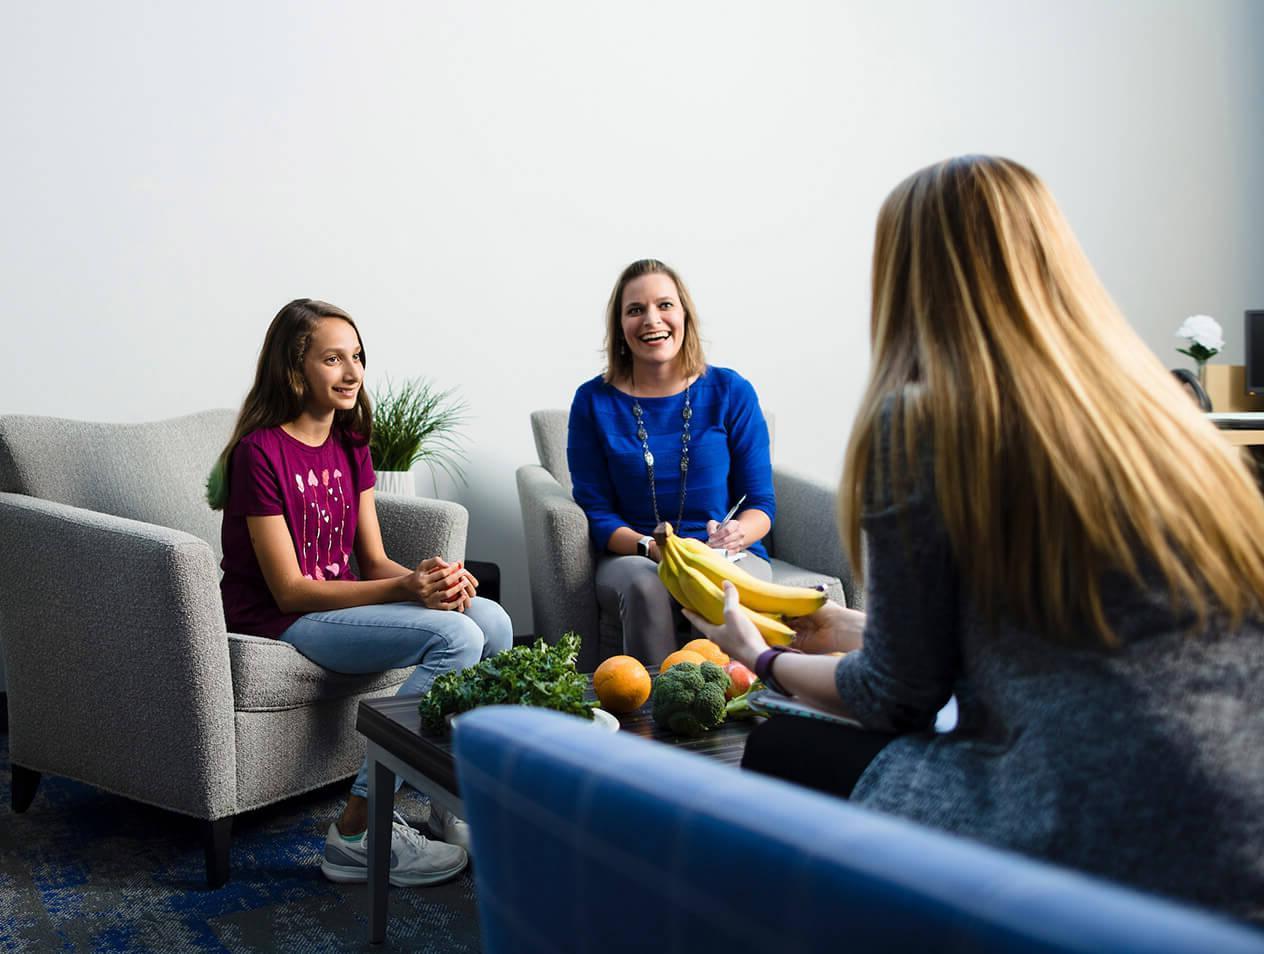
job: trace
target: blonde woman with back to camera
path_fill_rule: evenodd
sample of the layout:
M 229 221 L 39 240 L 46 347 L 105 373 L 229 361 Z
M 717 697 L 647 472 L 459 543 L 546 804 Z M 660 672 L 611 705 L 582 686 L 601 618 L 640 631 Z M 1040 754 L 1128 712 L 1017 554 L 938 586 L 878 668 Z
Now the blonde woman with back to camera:
M 858 803 L 1249 920 L 1264 921 L 1264 501 L 1240 456 L 1203 417 L 1111 302 L 1042 181 L 1022 166 L 1002 158 L 961 157 L 923 169 L 895 187 L 879 213 L 873 267 L 871 376 L 851 436 L 839 498 L 844 538 L 858 566 L 862 530 L 867 542 L 867 615 L 830 604 L 798 624 L 800 653 L 771 651 L 730 604 L 724 625 L 694 624 L 783 690 L 859 721 L 863 730 L 782 716 L 755 730 L 746 751 L 747 766 L 850 797 Z M 955 693 L 960 711 L 955 731 L 934 735 L 934 715 Z

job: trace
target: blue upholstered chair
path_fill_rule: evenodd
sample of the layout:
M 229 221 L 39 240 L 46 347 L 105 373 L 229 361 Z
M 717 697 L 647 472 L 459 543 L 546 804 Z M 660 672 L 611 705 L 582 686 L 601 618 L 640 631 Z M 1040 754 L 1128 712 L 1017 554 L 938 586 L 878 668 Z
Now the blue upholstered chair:
M 1204 912 L 948 835 L 639 738 L 603 733 L 576 719 L 545 711 L 504 707 L 476 710 L 460 718 L 455 737 L 458 776 L 470 829 L 485 954 L 717 952 L 1018 951 L 1061 952 L 1264 952 L 1264 934 Z

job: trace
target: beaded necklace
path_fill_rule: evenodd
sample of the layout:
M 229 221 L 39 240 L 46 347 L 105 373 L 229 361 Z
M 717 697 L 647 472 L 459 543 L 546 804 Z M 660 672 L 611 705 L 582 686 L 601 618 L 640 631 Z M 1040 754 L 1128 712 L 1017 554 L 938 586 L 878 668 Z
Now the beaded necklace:
M 635 382 L 632 378 L 633 400 L 632 410 L 637 426 L 637 437 L 641 441 L 644 459 L 646 466 L 652 504 L 656 525 L 662 523 L 657 503 L 654 457 L 648 443 L 648 435 L 644 425 L 642 408 L 635 393 Z M 685 505 L 687 477 L 689 460 L 690 422 L 692 415 L 690 392 L 691 382 L 685 388 L 685 400 L 682 411 L 681 453 L 680 466 L 681 478 L 679 507 L 676 528 L 680 526 Z

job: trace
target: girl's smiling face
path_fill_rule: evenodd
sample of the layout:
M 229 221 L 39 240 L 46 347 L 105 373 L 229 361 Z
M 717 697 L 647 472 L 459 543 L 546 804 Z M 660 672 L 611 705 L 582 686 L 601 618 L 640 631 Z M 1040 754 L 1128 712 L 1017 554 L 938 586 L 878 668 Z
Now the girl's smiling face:
M 352 410 L 355 406 L 363 380 L 362 347 L 358 334 L 351 324 L 339 318 L 321 318 L 312 334 L 304 358 L 303 372 L 307 384 L 306 411 L 318 416 L 331 412 Z
M 621 328 L 635 367 L 647 364 L 662 365 L 675 361 L 683 343 L 686 318 L 675 282 L 666 274 L 656 272 L 643 275 L 627 283 L 622 293 L 621 310 Z

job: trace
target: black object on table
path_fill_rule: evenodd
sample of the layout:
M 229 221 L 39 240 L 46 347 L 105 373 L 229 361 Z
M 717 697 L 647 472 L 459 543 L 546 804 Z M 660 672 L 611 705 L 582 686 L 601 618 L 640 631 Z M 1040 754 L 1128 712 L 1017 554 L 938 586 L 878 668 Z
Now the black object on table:
M 479 582 L 478 595 L 499 603 L 501 602 L 501 579 L 499 566 L 495 563 L 466 560 L 465 566 Z

